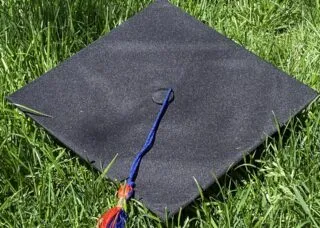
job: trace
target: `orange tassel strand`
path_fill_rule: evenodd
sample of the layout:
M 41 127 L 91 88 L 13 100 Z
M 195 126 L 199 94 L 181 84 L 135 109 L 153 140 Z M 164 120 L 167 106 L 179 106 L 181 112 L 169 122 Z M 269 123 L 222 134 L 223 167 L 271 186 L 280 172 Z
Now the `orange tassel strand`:
M 122 228 L 124 227 L 127 216 L 125 211 L 126 201 L 130 199 L 132 197 L 133 193 L 133 187 L 127 184 L 123 185 L 121 185 L 117 193 L 118 199 L 119 199 L 116 207 L 114 207 L 110 209 L 101 216 L 98 222 L 97 227 L 98 228 Z
M 97 228 L 104 228 L 115 227 L 115 223 L 119 216 L 120 210 L 122 210 L 122 208 L 118 207 L 113 207 L 103 214 L 99 220 Z

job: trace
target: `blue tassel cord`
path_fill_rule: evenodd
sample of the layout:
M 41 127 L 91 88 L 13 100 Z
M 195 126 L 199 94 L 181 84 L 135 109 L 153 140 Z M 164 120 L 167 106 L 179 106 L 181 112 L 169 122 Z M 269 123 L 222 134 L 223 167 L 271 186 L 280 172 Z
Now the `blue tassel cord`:
M 160 110 L 156 118 L 144 144 L 142 148 L 136 156 L 131 166 L 129 176 L 126 184 L 121 185 L 117 193 L 118 199 L 118 205 L 110 209 L 102 215 L 98 221 L 97 228 L 125 228 L 125 223 L 127 219 L 127 215 L 125 211 L 126 206 L 126 202 L 132 198 L 134 193 L 135 181 L 137 177 L 140 164 L 143 157 L 152 147 L 154 143 L 157 131 L 161 121 L 170 103 L 170 99 L 173 92 L 173 89 L 168 89 L 165 99 L 164 99 Z

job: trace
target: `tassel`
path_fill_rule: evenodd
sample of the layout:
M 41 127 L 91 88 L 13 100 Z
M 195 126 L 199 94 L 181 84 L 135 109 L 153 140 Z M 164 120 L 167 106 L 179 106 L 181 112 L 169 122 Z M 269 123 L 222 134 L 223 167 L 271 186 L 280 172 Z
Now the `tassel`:
M 97 228 L 124 228 L 127 217 L 125 210 L 126 208 L 126 201 L 133 197 L 134 192 L 135 180 L 137 176 L 140 164 L 143 157 L 152 147 L 154 143 L 156 135 L 160 122 L 166 111 L 170 103 L 170 98 L 173 92 L 173 90 L 169 88 L 166 96 L 163 101 L 162 106 L 150 131 L 145 143 L 140 151 L 136 156 L 131 166 L 127 184 L 121 185 L 117 193 L 118 198 L 119 198 L 117 206 L 112 208 L 108 211 L 104 213 L 98 221 Z
M 133 195 L 133 187 L 127 184 L 125 185 L 121 185 L 117 193 L 118 198 L 119 198 L 117 206 L 110 209 L 101 216 L 98 222 L 97 227 L 98 228 L 124 228 L 127 217 L 127 215 L 125 211 L 126 205 L 126 200 L 129 200 Z
M 122 208 L 117 206 L 112 208 L 103 214 L 99 220 L 97 228 L 124 228 L 127 217 L 126 213 Z

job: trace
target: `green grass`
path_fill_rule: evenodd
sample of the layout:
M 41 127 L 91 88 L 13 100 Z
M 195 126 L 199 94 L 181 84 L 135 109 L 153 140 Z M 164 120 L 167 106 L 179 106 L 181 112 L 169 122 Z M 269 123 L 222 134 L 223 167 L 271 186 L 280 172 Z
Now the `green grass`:
M 5 97 L 38 77 L 90 43 L 108 32 L 147 5 L 151 0 L 91 0 L 53 0 L 49 1 L 37 0 L 0 0 L 0 227 L 94 227 L 99 214 L 114 204 L 117 185 L 104 179 L 102 175 L 80 160 L 22 114 L 5 101 Z M 280 131 L 280 136 L 271 138 L 259 149 L 260 157 L 254 162 L 251 155 L 241 167 L 234 167 L 219 186 L 219 191 L 203 196 L 181 214 L 163 223 L 138 202 L 130 202 L 128 227 L 195 227 L 320 227 L 320 105 L 317 101 Z M 282 0 L 207 0 L 187 1 L 172 0 L 174 4 L 180 6 L 192 15 L 245 47 L 320 92 L 320 0 L 302 0 L 298 1 Z

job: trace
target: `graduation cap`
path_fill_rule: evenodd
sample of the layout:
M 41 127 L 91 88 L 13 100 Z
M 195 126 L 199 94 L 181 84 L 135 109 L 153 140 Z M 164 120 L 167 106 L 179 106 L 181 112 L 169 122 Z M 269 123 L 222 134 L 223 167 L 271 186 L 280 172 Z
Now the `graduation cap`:
M 197 183 L 205 190 L 215 182 L 214 176 L 219 177 L 225 173 L 231 165 L 241 161 L 243 156 L 253 150 L 264 141 L 266 137 L 276 132 L 275 117 L 281 125 L 300 111 L 317 96 L 316 92 L 243 48 L 166 1 L 156 1 L 105 36 L 96 41 L 39 78 L 11 95 L 8 99 L 22 107 L 28 107 L 51 116 L 52 118 L 32 112 L 27 114 L 65 145 L 101 171 L 118 155 L 108 174 L 111 179 L 127 180 L 118 193 L 121 202 L 131 197 L 134 189 L 136 198 L 140 200 L 152 211 L 162 218 L 166 208 L 171 216 L 190 203 L 199 195 Z M 114 215 L 118 219 L 126 217 L 123 213 L 113 210 L 105 217 L 104 226 Z

